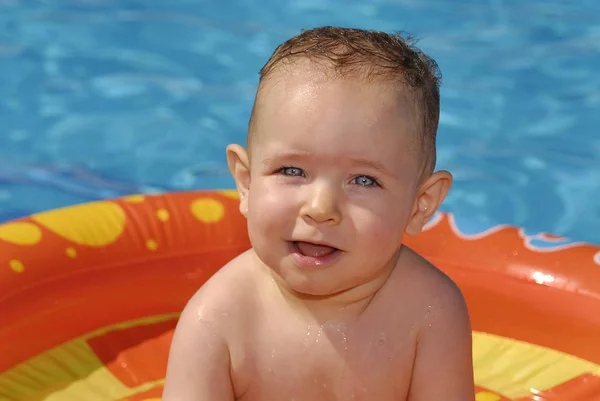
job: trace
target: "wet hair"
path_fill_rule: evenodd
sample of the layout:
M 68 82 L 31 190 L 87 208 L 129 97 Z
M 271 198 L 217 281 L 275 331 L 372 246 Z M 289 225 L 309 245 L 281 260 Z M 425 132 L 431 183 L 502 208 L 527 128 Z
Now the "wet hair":
M 441 82 L 441 73 L 436 62 L 414 45 L 416 41 L 411 37 L 402 33 L 389 34 L 381 31 L 325 26 L 303 31 L 277 47 L 270 58 L 260 71 L 260 75 L 257 100 L 264 82 L 283 66 L 290 65 L 295 61 L 307 59 L 322 67 L 329 77 L 341 79 L 350 78 L 357 78 L 370 82 L 387 82 L 396 83 L 408 89 L 414 101 L 421 124 L 420 130 L 417 135 L 424 157 L 423 172 L 432 172 L 435 166 L 436 156 L 436 135 L 439 121 L 440 105 L 439 87 Z M 249 125 L 248 147 L 252 134 L 258 102 L 255 100 Z

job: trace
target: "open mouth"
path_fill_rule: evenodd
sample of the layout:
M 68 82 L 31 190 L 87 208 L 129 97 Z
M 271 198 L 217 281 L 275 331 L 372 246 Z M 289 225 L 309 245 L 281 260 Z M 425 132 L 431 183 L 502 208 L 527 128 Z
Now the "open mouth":
M 308 242 L 300 241 L 293 241 L 293 245 L 296 251 L 298 251 L 301 255 L 316 258 L 322 258 L 331 255 L 340 250 L 336 248 L 326 245 L 312 243 Z

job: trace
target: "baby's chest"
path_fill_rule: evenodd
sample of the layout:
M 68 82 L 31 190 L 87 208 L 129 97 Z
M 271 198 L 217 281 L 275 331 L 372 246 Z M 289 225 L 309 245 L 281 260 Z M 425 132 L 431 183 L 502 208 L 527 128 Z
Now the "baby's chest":
M 276 332 L 263 332 L 260 338 L 255 338 L 253 347 L 245 347 L 245 360 L 233 374 L 234 385 L 245 395 L 239 399 L 250 401 L 279 399 L 300 401 L 305 400 L 394 400 L 406 393 L 410 382 L 410 375 L 414 351 L 410 338 L 396 338 L 397 333 L 381 331 L 353 331 L 341 326 L 333 327 L 312 326 L 299 333 L 288 330 Z

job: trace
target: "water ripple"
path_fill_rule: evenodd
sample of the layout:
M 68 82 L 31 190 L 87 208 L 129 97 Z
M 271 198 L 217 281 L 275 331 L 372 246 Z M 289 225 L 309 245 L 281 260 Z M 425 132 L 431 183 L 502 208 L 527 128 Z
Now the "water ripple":
M 439 167 L 453 171 L 456 183 L 442 209 L 469 216 L 483 224 L 504 223 L 522 225 L 531 231 L 546 231 L 600 244 L 600 144 L 598 108 L 600 104 L 600 7 L 595 0 L 568 1 L 466 0 L 375 0 L 369 1 L 297 0 L 283 4 L 275 0 L 227 0 L 216 2 L 192 0 L 44 0 L 0 0 L 0 220 L 59 206 L 133 192 L 234 186 L 227 170 L 223 147 L 230 142 L 243 142 L 259 69 L 278 43 L 302 29 L 326 23 L 416 33 L 422 47 L 437 59 L 444 74 L 439 142 Z

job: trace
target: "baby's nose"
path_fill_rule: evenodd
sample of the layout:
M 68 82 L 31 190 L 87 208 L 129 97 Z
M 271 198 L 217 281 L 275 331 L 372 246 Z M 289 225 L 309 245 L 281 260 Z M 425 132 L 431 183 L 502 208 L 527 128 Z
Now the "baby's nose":
M 321 183 L 322 184 L 315 184 L 311 189 L 307 188 L 308 195 L 301 211 L 303 218 L 306 218 L 318 223 L 329 223 L 334 224 L 338 223 L 341 217 L 340 214 L 338 202 L 338 191 L 330 185 Z

